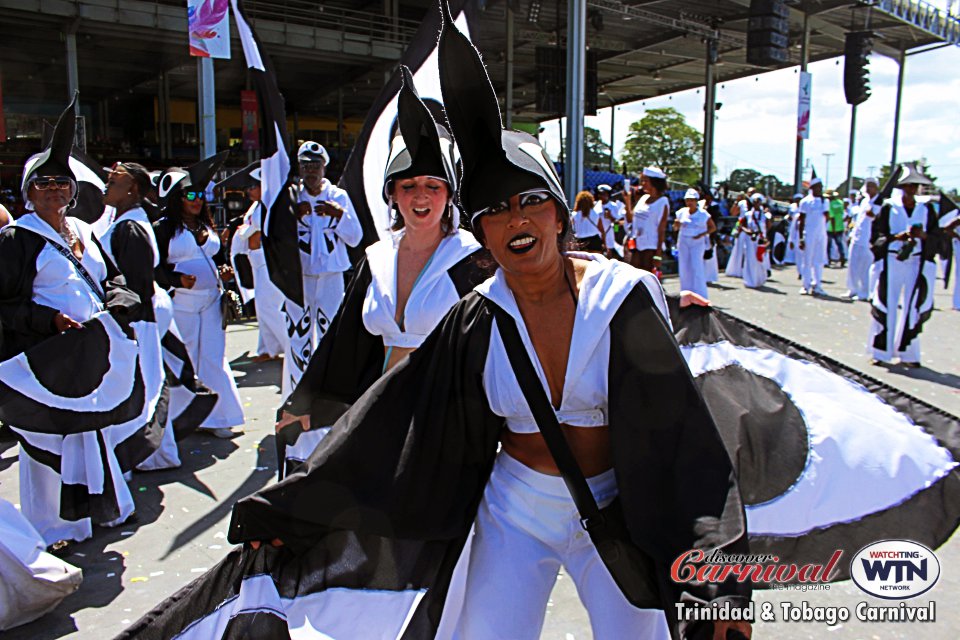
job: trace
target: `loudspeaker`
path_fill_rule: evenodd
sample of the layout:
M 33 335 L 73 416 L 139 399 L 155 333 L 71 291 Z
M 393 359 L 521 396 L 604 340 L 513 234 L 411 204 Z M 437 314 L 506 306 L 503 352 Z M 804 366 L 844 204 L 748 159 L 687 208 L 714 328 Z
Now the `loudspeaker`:
M 789 32 L 789 8 L 783 0 L 751 0 L 748 25 L 746 61 L 750 64 L 760 66 L 776 66 L 788 62 Z
M 565 113 L 566 55 L 565 50 L 547 46 L 539 46 L 535 48 L 536 86 L 536 110 L 541 113 L 560 114 Z M 586 51 L 584 105 L 586 115 L 596 115 L 598 104 L 598 55 L 596 51 Z

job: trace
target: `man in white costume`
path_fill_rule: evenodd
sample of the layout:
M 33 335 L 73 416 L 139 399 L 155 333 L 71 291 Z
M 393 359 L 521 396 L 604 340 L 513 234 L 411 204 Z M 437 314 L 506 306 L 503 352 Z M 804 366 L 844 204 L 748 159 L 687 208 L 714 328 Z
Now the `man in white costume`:
M 865 300 L 869 298 L 873 283 L 870 277 L 871 266 L 875 260 L 870 247 L 872 223 L 876 216 L 880 211 L 880 203 L 878 182 L 876 178 L 870 177 L 865 180 L 862 190 L 862 199 L 859 204 L 853 207 L 854 224 L 850 236 L 848 251 L 849 259 L 847 278 L 847 297 L 856 300 Z
M 809 183 L 809 193 L 799 203 L 798 233 L 800 250 L 804 252 L 801 295 L 825 295 L 822 286 L 822 273 L 826 262 L 827 222 L 827 214 L 830 203 L 822 197 L 822 180 L 814 174 Z

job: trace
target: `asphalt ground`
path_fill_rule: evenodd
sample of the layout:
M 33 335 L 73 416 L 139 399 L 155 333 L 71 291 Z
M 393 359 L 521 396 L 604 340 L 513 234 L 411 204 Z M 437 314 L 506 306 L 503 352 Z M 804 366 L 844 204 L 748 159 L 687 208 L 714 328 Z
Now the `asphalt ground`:
M 57 609 L 31 624 L 0 634 L 3 640 L 43 640 L 57 638 L 109 638 L 221 559 L 229 547 L 224 534 L 233 502 L 273 482 L 276 468 L 272 424 L 279 397 L 280 362 L 250 363 L 257 336 L 255 322 L 230 326 L 226 344 L 247 416 L 246 433 L 230 442 L 195 433 L 181 443 L 181 469 L 135 474 L 131 485 L 138 509 L 133 520 L 115 529 L 96 528 L 93 539 L 74 545 L 65 559 L 83 569 L 85 581 L 78 592 L 65 599 Z M 709 290 L 714 304 L 748 321 L 766 327 L 960 416 L 960 342 L 953 337 L 960 331 L 960 312 L 950 311 L 948 294 L 938 288 L 935 312 L 923 332 L 923 368 L 915 370 L 898 367 L 882 368 L 869 365 L 866 350 L 869 305 L 842 301 L 844 272 L 836 268 L 825 271 L 827 298 L 801 297 L 793 268 L 777 269 L 763 290 L 746 290 L 739 279 L 723 279 Z M 937 620 L 932 623 L 862 623 L 855 620 L 830 627 L 820 622 L 782 622 L 781 603 L 847 607 L 851 612 L 858 603 L 885 604 L 864 594 L 851 582 L 832 584 L 827 592 L 758 591 L 755 601 L 774 603 L 777 621 L 756 624 L 754 637 L 793 640 L 820 638 L 878 640 L 890 638 L 960 639 L 960 614 L 951 607 L 960 590 L 960 547 L 955 538 L 936 551 L 943 571 L 935 589 L 910 603 L 937 602 Z M 570 579 L 562 573 L 548 605 L 542 639 L 577 640 L 592 637 L 588 619 Z M 0 496 L 19 504 L 17 445 L 0 438 Z M 675 293 L 679 282 L 667 279 L 665 289 Z M 356 638 L 365 638 L 360 627 Z

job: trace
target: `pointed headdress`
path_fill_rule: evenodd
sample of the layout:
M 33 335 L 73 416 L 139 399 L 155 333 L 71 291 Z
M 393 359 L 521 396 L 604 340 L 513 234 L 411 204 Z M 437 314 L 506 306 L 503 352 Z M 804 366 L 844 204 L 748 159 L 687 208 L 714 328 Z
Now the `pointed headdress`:
M 31 157 L 24 166 L 21 188 L 21 194 L 24 201 L 28 202 L 27 195 L 30 182 L 35 178 L 43 176 L 68 176 L 73 182 L 71 193 L 71 199 L 77 194 L 76 176 L 70 166 L 70 157 L 74 142 L 76 122 L 75 107 L 79 92 L 75 92 L 73 98 L 70 103 L 60 115 L 48 146 L 39 154 Z
M 161 207 L 165 207 L 172 198 L 177 197 L 184 191 L 189 190 L 204 191 L 225 161 L 229 152 L 223 151 L 186 168 L 176 167 L 169 168 L 162 173 L 158 181 L 157 189 Z

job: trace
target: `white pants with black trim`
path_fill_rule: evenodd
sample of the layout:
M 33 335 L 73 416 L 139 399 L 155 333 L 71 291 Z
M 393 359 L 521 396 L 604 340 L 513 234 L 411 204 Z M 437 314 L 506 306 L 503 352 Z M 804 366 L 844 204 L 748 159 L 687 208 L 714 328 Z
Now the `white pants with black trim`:
M 589 615 L 594 640 L 668 640 L 669 633 L 665 615 L 661 610 L 636 608 L 627 601 L 613 580 L 586 532 L 581 526 L 577 509 L 561 477 L 543 474 L 527 467 L 502 451 L 498 457 L 479 509 L 467 567 L 464 601 L 452 636 L 457 640 L 537 640 L 540 636 L 549 597 L 562 565 L 572 580 Z M 615 473 L 611 470 L 587 480 L 601 508 L 617 495 Z

